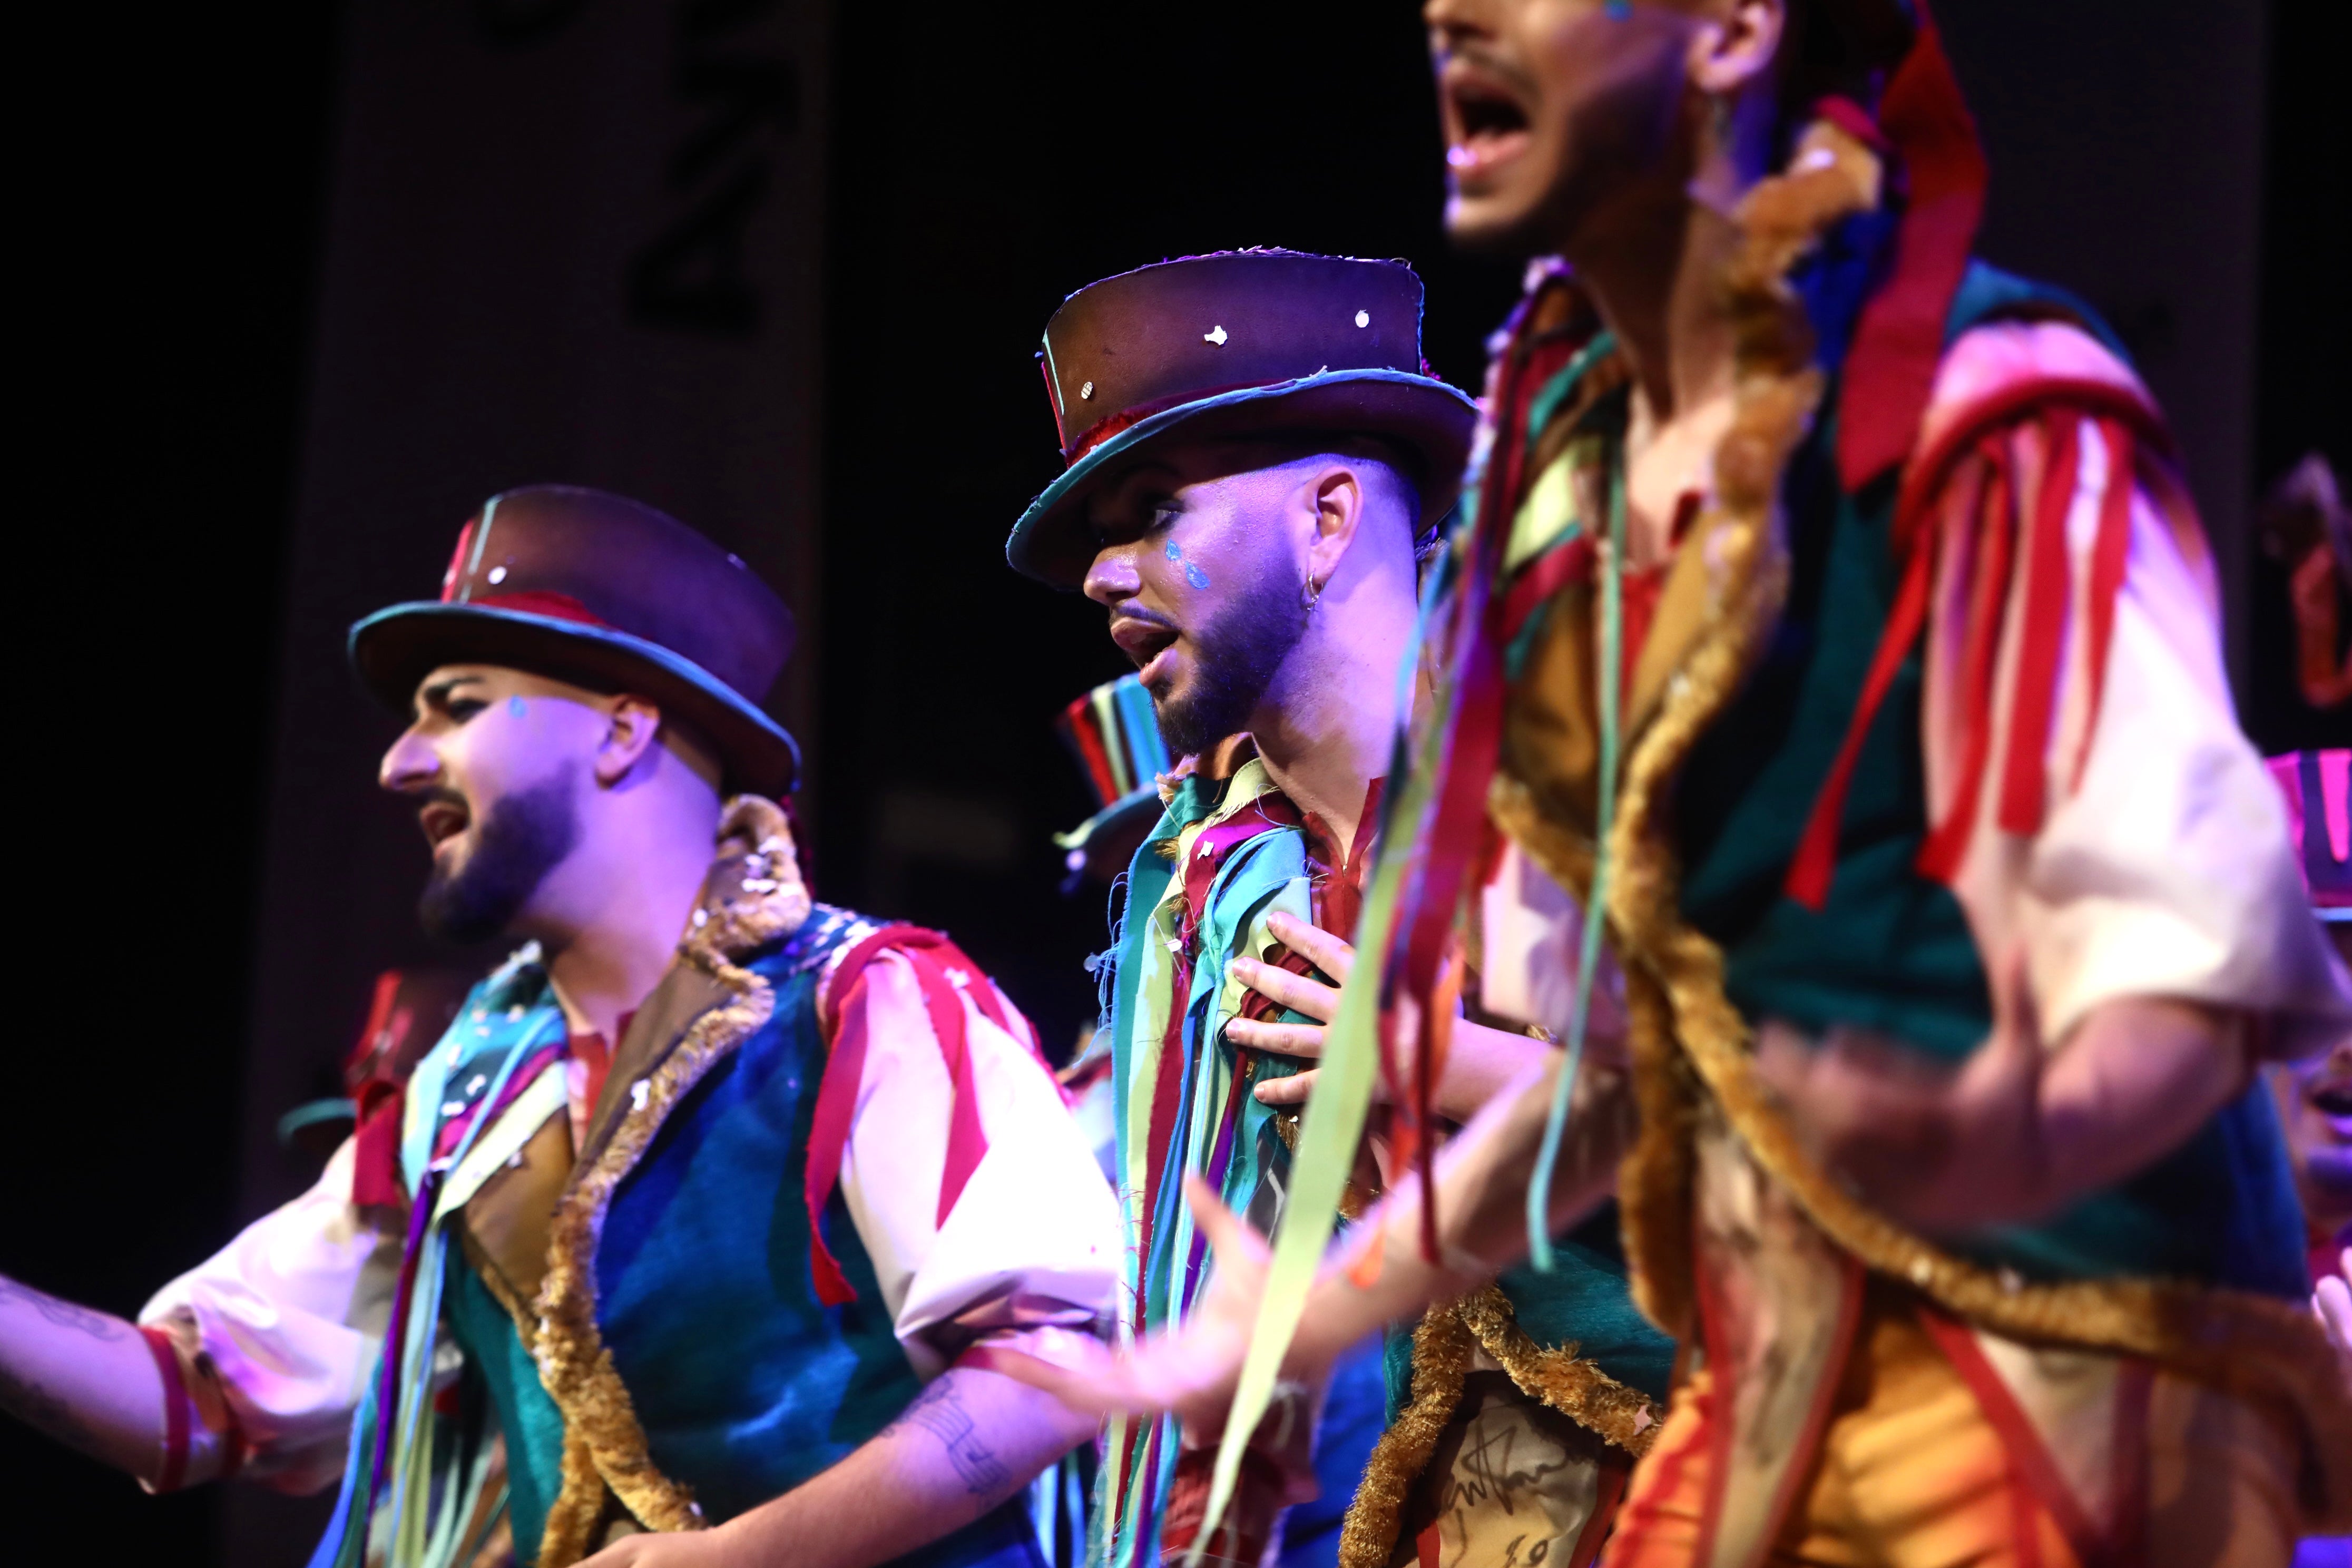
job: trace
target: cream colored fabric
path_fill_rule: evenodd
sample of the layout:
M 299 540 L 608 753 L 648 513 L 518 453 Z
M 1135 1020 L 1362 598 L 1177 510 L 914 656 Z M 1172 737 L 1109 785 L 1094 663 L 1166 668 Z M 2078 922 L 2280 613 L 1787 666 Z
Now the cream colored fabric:
M 2316 1050 L 2352 1023 L 2352 984 L 2307 909 L 2279 794 L 2237 722 L 2221 660 L 2212 561 L 2183 500 L 2135 485 L 2128 560 L 2095 720 L 2091 719 L 2086 603 L 2092 547 L 2107 484 L 2120 481 L 2094 421 L 2081 426 L 2077 485 L 2066 522 L 2071 581 L 2057 706 L 2044 760 L 2048 816 L 2032 837 L 2000 832 L 1997 821 L 2027 574 L 2013 564 L 1995 684 L 1994 747 L 1978 801 L 1977 825 L 1954 885 L 1989 971 L 1999 973 L 2008 953 L 2023 953 L 2045 1038 L 2059 1042 L 2099 1003 L 2126 996 L 2172 995 L 2269 1016 L 2280 1055 Z M 1925 425 L 1927 443 L 1980 400 L 2025 381 L 2056 377 L 2100 382 L 2147 396 L 2128 370 L 2084 331 L 2060 323 L 1990 325 L 1962 336 L 1943 363 Z M 1931 821 L 1940 821 L 1958 791 L 1965 761 L 1960 709 L 1960 646 L 1973 571 L 1969 528 L 1948 528 L 1937 564 L 1922 725 Z M 2020 494 L 2038 495 L 2046 456 L 2036 429 L 2014 440 Z M 1949 505 L 1969 506 L 1972 486 L 1960 481 L 1948 490 Z

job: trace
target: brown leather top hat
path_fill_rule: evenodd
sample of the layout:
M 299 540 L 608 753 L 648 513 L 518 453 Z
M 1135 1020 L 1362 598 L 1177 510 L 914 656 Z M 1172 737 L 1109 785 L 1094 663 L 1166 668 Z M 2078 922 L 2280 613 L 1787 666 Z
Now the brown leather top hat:
M 1150 446 L 1252 431 L 1284 430 L 1383 437 L 1419 458 L 1423 528 L 1433 527 L 1453 505 L 1476 421 L 1473 399 L 1430 374 L 1420 353 L 1421 281 L 1406 264 L 1253 248 L 1167 261 L 1101 280 L 1070 296 L 1047 324 L 1041 358 L 1066 469 L 1024 512 L 1007 541 L 1007 560 L 1017 570 L 1061 587 L 1075 587 L 1092 563 L 1094 545 L 1083 524 L 1087 493 Z
M 796 782 L 799 752 L 791 735 L 758 706 L 784 665 L 793 639 L 791 613 L 772 591 L 738 559 L 662 511 L 619 496 L 572 486 L 534 486 L 494 496 L 462 528 L 437 601 L 401 603 L 369 616 L 350 629 L 349 656 L 368 689 L 396 712 L 406 712 L 419 679 L 443 663 L 480 662 L 526 669 L 598 689 L 638 692 L 702 731 L 721 752 L 729 789 L 782 795 Z

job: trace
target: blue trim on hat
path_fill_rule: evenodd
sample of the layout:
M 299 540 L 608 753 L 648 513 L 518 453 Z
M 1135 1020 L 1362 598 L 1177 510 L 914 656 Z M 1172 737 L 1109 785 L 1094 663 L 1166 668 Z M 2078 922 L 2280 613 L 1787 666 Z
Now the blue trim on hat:
M 369 630 L 398 619 L 483 619 L 499 621 L 625 652 L 651 664 L 724 706 L 787 747 L 796 779 L 802 763 L 800 749 L 790 732 L 741 694 L 696 663 L 660 645 L 613 627 L 515 610 L 459 602 L 423 601 L 397 604 L 371 614 L 352 625 L 347 636 L 347 655 L 357 668 L 361 639 Z
M 1456 400 L 1475 422 L 1477 402 L 1442 379 L 1380 367 L 1324 372 L 1290 381 L 1229 391 L 1162 410 L 1122 430 L 1087 452 L 1034 500 L 1014 525 L 1005 545 L 1008 563 L 1026 575 L 1034 575 L 1015 559 L 1015 553 L 1043 518 L 1085 483 L 1097 468 L 1191 418 L 1213 410 L 1261 401 L 1273 402 L 1305 392 L 1352 382 L 1383 383 L 1445 395 Z

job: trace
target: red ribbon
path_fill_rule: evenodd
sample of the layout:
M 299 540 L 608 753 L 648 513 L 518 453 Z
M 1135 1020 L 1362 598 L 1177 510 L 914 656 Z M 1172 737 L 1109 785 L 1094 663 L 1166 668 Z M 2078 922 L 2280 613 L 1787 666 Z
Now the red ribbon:
M 866 968 L 872 960 L 887 951 L 906 961 L 913 972 L 954 1091 L 936 1220 L 942 1225 L 987 1151 L 962 999 L 968 997 L 986 1019 L 1026 1047 L 1045 1071 L 1030 1032 L 998 994 L 986 974 L 941 933 L 904 924 L 888 926 L 864 938 L 842 958 L 826 987 L 827 1010 L 835 1022 L 814 1115 L 803 1190 L 811 1233 L 812 1272 L 820 1303 L 835 1307 L 856 1298 L 824 1239 L 822 1216 L 838 1181 L 855 1115 L 868 1044 Z
M 2097 417 L 2110 459 L 2092 567 L 2090 604 L 2091 718 L 2095 719 L 2115 612 L 2127 562 L 2130 495 L 2136 480 L 2137 443 L 2163 454 L 2171 443 L 2158 416 L 2135 390 L 2105 381 L 2052 376 L 2022 382 L 1981 401 L 1907 466 L 1890 541 L 1904 580 L 1837 757 L 1815 801 L 1784 883 L 1784 892 L 1810 910 L 1822 908 L 1833 876 L 1837 836 L 1852 768 L 1894 673 L 1908 655 L 1925 625 L 1937 526 L 1964 526 L 1993 511 L 1979 542 L 1982 553 L 1963 653 L 1961 722 L 1967 726 L 1958 795 L 1923 846 L 1916 864 L 1921 873 L 1947 883 L 1957 871 L 1973 828 L 1982 777 L 1990 763 L 1992 663 L 1999 646 L 2016 536 L 2031 541 L 2025 637 L 2012 695 L 2011 732 L 2003 773 L 2000 825 L 2004 831 L 2032 833 L 2042 821 L 2042 771 L 2056 685 L 2067 591 L 2064 526 L 2074 487 L 2076 433 L 2084 417 Z M 2032 517 L 2018 519 L 2007 444 L 2014 426 L 2038 420 L 2044 425 L 2051 460 Z M 1939 509 L 1944 486 L 1961 459 L 1974 452 L 1993 467 L 1986 500 L 1965 521 Z
M 1837 454 L 1841 482 L 1849 494 L 1904 459 L 1915 443 L 1941 357 L 1948 310 L 1967 268 L 1983 206 L 1988 168 L 1970 117 L 1925 0 L 1916 0 L 1918 33 L 1882 98 L 1876 123 L 1897 154 L 1908 185 L 1906 207 L 1896 231 L 1893 271 L 1864 307 L 1843 372 Z

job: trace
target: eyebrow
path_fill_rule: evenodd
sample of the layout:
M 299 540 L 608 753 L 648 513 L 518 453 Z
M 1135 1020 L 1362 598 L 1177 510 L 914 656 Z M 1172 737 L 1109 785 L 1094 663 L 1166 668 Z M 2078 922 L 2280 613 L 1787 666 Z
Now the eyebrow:
M 422 688 L 417 695 L 417 700 L 421 705 L 431 706 L 444 703 L 457 688 L 465 685 L 483 683 L 485 677 L 460 676 L 432 683 Z
M 1182 476 L 1173 466 L 1159 459 L 1147 459 L 1129 468 L 1098 489 L 1087 507 L 1087 521 L 1094 526 L 1130 520 L 1140 502 L 1174 499 L 1175 490 L 1181 488 Z

